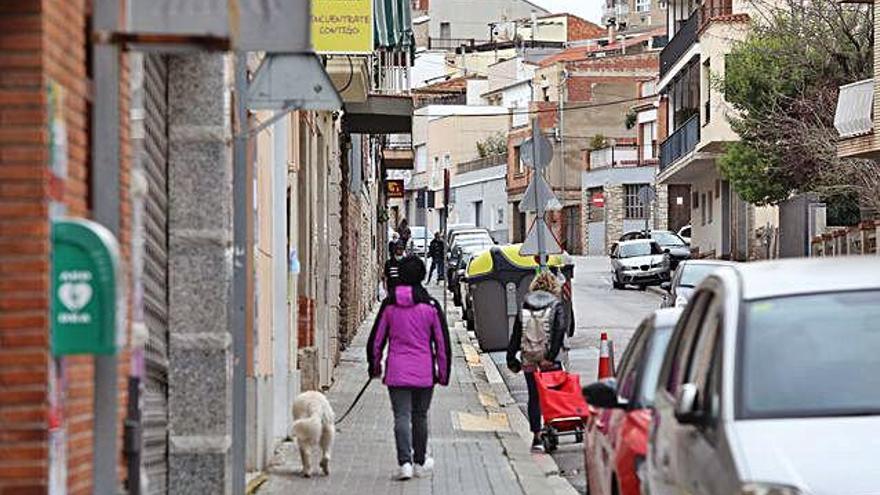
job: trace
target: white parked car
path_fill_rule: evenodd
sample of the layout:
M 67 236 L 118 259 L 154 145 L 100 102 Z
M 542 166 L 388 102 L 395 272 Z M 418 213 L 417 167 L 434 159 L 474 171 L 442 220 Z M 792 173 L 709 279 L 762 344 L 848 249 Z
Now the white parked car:
M 635 285 L 642 289 L 647 285 L 658 285 L 670 279 L 670 264 L 669 251 L 661 248 L 657 242 L 651 239 L 637 239 L 614 243 L 611 248 L 610 255 L 612 270 L 612 284 L 615 289 L 622 289 L 626 285 Z
M 678 230 L 677 235 L 689 245 L 691 244 L 692 230 L 692 226 L 689 224 Z
M 802 495 L 876 495 L 880 487 L 880 354 L 880 260 L 876 257 L 838 257 L 749 263 L 720 267 L 699 285 L 675 329 L 666 352 L 656 395 L 647 459 L 647 484 L 651 495 L 681 494 Z

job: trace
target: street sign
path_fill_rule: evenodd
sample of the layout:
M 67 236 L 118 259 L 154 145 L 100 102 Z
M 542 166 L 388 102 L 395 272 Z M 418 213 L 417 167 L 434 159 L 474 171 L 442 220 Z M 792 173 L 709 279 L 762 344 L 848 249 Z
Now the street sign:
M 312 0 L 312 14 L 311 18 L 312 40 L 316 53 L 325 54 L 372 54 L 374 49 L 373 30 L 373 0 L 346 0 L 344 4 L 344 11 L 340 10 L 341 4 L 339 0 Z
M 562 205 L 556 197 L 544 178 L 538 173 L 529 184 L 518 207 L 521 212 L 538 212 L 538 203 L 540 203 L 544 211 L 558 211 L 562 209 Z
M 526 239 L 521 246 L 519 253 L 522 256 L 529 256 L 557 254 L 563 253 L 562 248 L 550 230 L 543 218 L 538 217 L 533 225 Z M 540 243 L 543 243 L 543 254 L 541 251 Z
M 537 133 L 533 133 L 533 137 L 527 139 L 520 145 L 520 156 L 525 165 L 536 170 L 541 170 L 547 167 L 552 159 L 553 153 L 553 147 L 551 142 L 543 134 Z M 533 144 L 537 142 L 537 147 Z
M 52 348 L 54 355 L 93 354 L 111 355 L 116 353 L 124 334 L 119 329 L 122 312 L 121 287 L 118 283 L 119 269 L 119 259 L 118 244 L 111 232 L 99 224 L 83 219 L 54 221 L 52 229 L 52 279 L 51 328 Z
M 397 199 L 404 198 L 405 194 L 404 183 L 404 179 L 386 179 L 385 183 L 386 191 L 386 197 L 390 199 Z

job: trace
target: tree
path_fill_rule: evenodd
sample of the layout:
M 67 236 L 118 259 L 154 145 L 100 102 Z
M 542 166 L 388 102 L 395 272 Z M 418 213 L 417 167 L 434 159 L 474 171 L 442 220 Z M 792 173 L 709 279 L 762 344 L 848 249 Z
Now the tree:
M 499 132 L 485 138 L 484 140 L 476 142 L 476 146 L 479 157 L 483 158 L 494 155 L 503 154 L 507 152 L 507 140 L 505 135 Z
M 792 193 L 808 191 L 830 192 L 842 189 L 856 190 L 865 201 L 880 200 L 880 179 L 864 180 L 855 176 L 866 173 L 880 177 L 876 164 L 838 158 L 836 144 L 838 136 L 833 125 L 839 85 L 871 77 L 873 73 L 873 19 L 869 8 L 838 3 L 834 0 L 788 0 L 782 4 L 756 3 L 750 30 L 744 41 L 735 44 L 727 58 L 724 78 L 716 82 L 735 112 L 727 118 L 742 141 L 728 146 L 720 162 L 721 171 L 745 200 L 758 204 L 772 204 L 788 198 Z

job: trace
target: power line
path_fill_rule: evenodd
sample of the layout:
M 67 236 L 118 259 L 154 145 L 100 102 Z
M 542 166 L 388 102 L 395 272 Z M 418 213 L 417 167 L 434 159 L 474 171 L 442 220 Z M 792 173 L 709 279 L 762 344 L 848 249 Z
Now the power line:
M 566 106 L 563 110 L 557 107 L 522 111 L 499 111 L 498 113 L 476 114 L 460 114 L 456 113 L 440 114 L 418 114 L 414 113 L 413 117 L 439 118 L 444 117 L 465 117 L 469 118 L 476 117 L 482 118 L 515 115 L 535 115 L 543 113 L 555 113 L 586 109 L 603 107 L 617 105 L 627 103 L 633 103 L 653 99 L 657 96 L 648 96 L 644 97 L 639 97 L 623 99 L 605 102 Z M 498 107 L 502 109 L 505 107 Z

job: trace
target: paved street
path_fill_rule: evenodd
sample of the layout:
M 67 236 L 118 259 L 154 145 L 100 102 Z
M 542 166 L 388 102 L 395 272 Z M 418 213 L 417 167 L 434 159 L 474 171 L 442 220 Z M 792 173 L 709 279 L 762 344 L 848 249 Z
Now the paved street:
M 615 290 L 611 287 L 609 262 L 607 257 L 576 257 L 573 291 L 576 325 L 575 336 L 567 341 L 570 346 L 571 370 L 580 373 L 582 386 L 595 380 L 598 366 L 598 347 L 601 332 L 607 332 L 614 345 L 615 357 L 619 359 L 635 328 L 643 317 L 659 305 L 660 297 L 649 291 L 641 292 L 635 289 Z M 586 493 L 583 471 L 582 445 L 567 445 L 563 444 L 553 456 L 561 472 L 579 492 Z M 527 402 L 527 391 L 522 375 L 514 375 L 506 369 L 504 353 L 491 353 L 492 358 L 496 363 L 513 396 L 525 412 Z
M 454 359 L 450 387 L 436 387 L 430 414 L 431 432 L 429 451 L 436 461 L 435 475 L 430 479 L 414 479 L 408 482 L 392 481 L 392 475 L 396 469 L 392 417 L 386 387 L 375 381 L 347 419 L 338 427 L 330 477 L 317 476 L 307 480 L 300 475 L 301 463 L 294 442 L 285 442 L 280 446 L 263 482 L 255 492 L 260 495 L 284 495 L 293 493 L 326 494 L 350 493 L 401 494 L 407 493 L 430 494 L 571 494 L 571 489 L 563 479 L 542 471 L 541 457 L 528 453 L 528 445 L 523 436 L 525 420 L 515 408 L 515 403 L 509 396 L 490 362 L 487 370 L 459 320 L 457 310 L 450 310 L 449 319 Z M 366 376 L 365 347 L 372 319 L 368 319 L 360 329 L 351 347 L 344 352 L 337 370 L 337 379 L 327 394 L 338 416 L 342 415 L 360 389 Z M 442 301 L 442 289 L 431 287 L 434 296 Z

